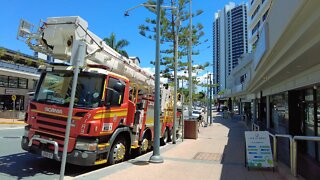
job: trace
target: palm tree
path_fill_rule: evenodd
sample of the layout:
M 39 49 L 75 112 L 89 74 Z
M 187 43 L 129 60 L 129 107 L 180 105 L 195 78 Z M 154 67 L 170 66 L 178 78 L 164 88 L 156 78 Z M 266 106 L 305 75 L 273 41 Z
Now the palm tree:
M 127 40 L 121 39 L 121 40 L 117 42 L 116 39 L 115 33 L 111 33 L 110 37 L 105 38 L 103 39 L 108 46 L 109 46 L 122 55 L 128 58 L 128 53 L 124 50 L 122 50 L 122 48 L 129 45 L 129 42 Z

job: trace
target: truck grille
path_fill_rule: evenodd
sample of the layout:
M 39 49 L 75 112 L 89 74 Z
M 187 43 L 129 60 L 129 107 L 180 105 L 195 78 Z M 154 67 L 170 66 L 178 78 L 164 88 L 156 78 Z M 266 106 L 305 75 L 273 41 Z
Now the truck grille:
M 47 125 L 50 126 L 54 126 L 60 128 L 66 128 L 66 125 L 63 125 L 54 123 L 41 120 L 37 120 L 38 123 L 41 124 Z
M 38 113 L 38 117 L 49 118 L 49 119 L 53 119 L 66 122 L 67 120 L 67 118 L 63 117 L 50 115 L 41 113 Z
M 56 115 L 52 113 L 50 114 L 35 110 L 35 115 L 34 113 L 35 119 L 35 124 L 32 125 L 32 130 L 33 132 L 29 138 L 30 138 L 34 135 L 38 135 L 42 138 L 55 141 L 58 143 L 59 147 L 59 151 L 63 151 L 67 121 L 67 117 L 64 117 L 58 114 Z M 72 151 L 75 145 L 76 141 L 75 137 L 74 139 L 75 134 L 76 133 L 72 132 L 70 134 L 68 146 L 68 152 Z M 51 144 L 44 144 L 39 141 L 34 141 L 33 144 L 39 146 L 39 148 L 54 150 L 54 146 Z M 75 117 L 82 117 L 87 113 L 85 112 L 78 112 L 79 115 Z
M 65 133 L 66 126 L 67 122 L 67 118 L 63 117 L 50 115 L 42 113 L 38 113 L 37 116 L 37 124 L 40 130 L 41 129 L 50 132 L 54 133 L 58 133 L 60 135 L 64 135 Z
M 42 138 L 43 138 L 56 141 L 57 142 L 59 147 L 59 151 L 63 151 L 64 143 L 64 137 L 62 136 L 57 135 L 44 132 L 40 130 L 36 130 L 34 134 L 34 135 L 38 135 Z M 47 149 L 54 150 L 54 146 L 51 144 L 42 144 L 38 141 L 34 141 L 33 144 L 35 144 L 42 148 Z M 69 138 L 69 143 L 68 150 L 66 151 L 70 152 L 72 151 L 75 144 L 75 139 L 73 138 Z

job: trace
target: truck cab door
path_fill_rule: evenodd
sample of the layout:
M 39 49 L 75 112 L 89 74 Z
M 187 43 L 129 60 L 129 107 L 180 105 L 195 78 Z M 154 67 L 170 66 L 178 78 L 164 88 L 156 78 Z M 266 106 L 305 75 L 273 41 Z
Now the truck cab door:
M 120 125 L 125 123 L 127 116 L 127 107 L 124 99 L 126 90 L 126 84 L 123 80 L 113 77 L 109 76 L 106 91 L 105 101 L 107 113 L 109 114 L 109 122 L 113 122 L 115 126 Z

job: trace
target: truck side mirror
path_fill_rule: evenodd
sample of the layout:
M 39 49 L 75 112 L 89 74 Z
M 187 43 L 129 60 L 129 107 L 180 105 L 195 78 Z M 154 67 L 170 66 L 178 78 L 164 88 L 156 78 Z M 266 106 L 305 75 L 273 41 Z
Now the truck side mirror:
M 125 85 L 119 82 L 118 82 L 114 85 L 113 89 L 117 91 L 118 92 L 123 92 L 125 88 Z

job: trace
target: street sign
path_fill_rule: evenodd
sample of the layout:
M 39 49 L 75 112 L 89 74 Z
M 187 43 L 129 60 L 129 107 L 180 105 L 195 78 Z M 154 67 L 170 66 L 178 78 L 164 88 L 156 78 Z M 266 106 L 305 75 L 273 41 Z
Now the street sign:
M 273 158 L 271 148 L 269 135 L 267 131 L 245 131 L 246 151 L 246 162 L 249 168 L 251 167 L 262 168 L 267 168 L 274 167 Z
M 16 99 L 16 95 L 12 95 L 11 97 L 12 101 L 15 101 Z

